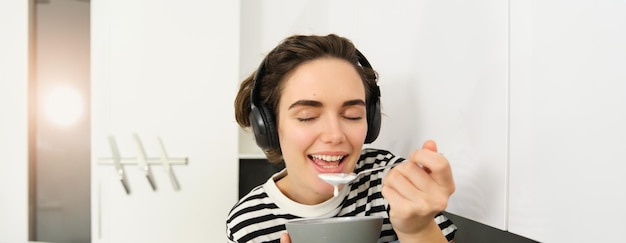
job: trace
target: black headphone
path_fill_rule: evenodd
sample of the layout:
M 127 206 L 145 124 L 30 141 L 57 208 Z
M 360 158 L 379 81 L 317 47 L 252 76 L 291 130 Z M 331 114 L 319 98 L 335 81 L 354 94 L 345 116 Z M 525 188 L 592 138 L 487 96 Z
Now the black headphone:
M 255 73 L 253 80 L 253 84 L 250 95 L 251 109 L 249 116 L 250 124 L 254 133 L 257 145 L 264 151 L 272 149 L 276 149 L 280 147 L 276 125 L 273 111 L 262 102 L 259 97 L 260 93 L 259 89 L 257 85 L 262 79 L 265 74 L 265 64 L 266 60 L 264 59 Z M 371 143 L 376 140 L 379 134 L 381 125 L 380 96 L 380 88 L 375 83 L 375 87 L 371 92 L 370 99 L 367 103 L 366 111 L 368 128 L 367 134 L 365 139 L 365 143 Z M 357 50 L 358 63 L 363 67 L 372 68 L 369 62 L 361 52 Z

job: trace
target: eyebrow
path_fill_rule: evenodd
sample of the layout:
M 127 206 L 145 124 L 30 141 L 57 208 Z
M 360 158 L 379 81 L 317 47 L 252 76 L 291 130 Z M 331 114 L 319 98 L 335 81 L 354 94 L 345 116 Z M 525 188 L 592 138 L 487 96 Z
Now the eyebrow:
M 290 105 L 288 109 L 291 109 L 295 107 L 302 106 L 321 107 L 323 106 L 321 102 L 312 100 L 299 100 Z M 342 106 L 343 107 L 353 106 L 358 105 L 365 106 L 365 102 L 364 101 L 359 99 L 354 99 L 356 100 L 349 100 L 344 102 Z

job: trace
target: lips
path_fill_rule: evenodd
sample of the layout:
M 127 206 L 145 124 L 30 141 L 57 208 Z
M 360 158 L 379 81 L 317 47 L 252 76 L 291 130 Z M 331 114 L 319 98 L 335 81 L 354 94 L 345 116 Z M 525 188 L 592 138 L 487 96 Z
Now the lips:
M 347 155 L 331 155 L 317 154 L 313 154 L 308 156 L 315 166 L 316 166 L 317 170 L 323 173 L 330 173 L 339 172 L 343 169 L 340 166 L 346 156 Z

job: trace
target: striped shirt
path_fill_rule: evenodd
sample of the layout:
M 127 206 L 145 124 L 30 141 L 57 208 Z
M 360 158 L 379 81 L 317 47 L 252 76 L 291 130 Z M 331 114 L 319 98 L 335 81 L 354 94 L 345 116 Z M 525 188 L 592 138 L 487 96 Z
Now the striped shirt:
M 286 175 L 286 169 L 274 175 L 265 183 L 253 189 L 236 204 L 229 213 L 226 223 L 227 242 L 279 242 L 281 235 L 286 232 L 285 223 L 290 220 L 301 218 L 323 218 L 353 216 L 366 216 L 375 215 L 384 217 L 383 224 L 378 242 L 389 242 L 396 241 L 397 237 L 389 219 L 389 209 L 388 202 L 382 197 L 382 179 L 389 169 L 384 169 L 367 174 L 354 181 L 340 191 L 339 195 L 317 205 L 308 205 L 300 204 L 289 199 L 278 189 L 275 182 Z M 396 156 L 387 151 L 374 149 L 364 149 L 356 166 L 355 173 L 364 170 L 401 162 L 405 159 Z M 450 242 L 453 238 L 457 228 L 450 220 L 440 213 L 434 219 L 438 224 L 443 233 Z

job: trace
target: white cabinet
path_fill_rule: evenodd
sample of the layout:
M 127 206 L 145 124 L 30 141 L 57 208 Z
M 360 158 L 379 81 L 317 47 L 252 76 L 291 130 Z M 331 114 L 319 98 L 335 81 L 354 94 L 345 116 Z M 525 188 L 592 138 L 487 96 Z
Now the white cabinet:
M 623 172 L 626 168 L 626 79 L 626 1 L 512 1 L 511 12 L 511 51 L 510 138 L 509 231 L 543 242 L 603 242 L 622 241 L 620 234 L 626 225 L 623 220 L 626 216 L 626 193 L 623 187 L 626 183 Z
M 234 120 L 233 102 L 238 85 L 239 31 L 239 1 L 135 1 L 109 0 L 105 1 L 92 1 L 92 134 L 92 241 L 116 243 L 131 242 L 217 242 L 225 239 L 225 221 L 227 214 L 238 198 L 237 167 L 237 126 Z M 137 133 L 142 143 L 147 157 L 160 158 L 157 136 L 161 138 L 169 157 L 187 158 L 187 165 L 174 165 L 172 169 L 178 180 L 181 190 L 175 191 L 163 166 L 157 164 L 150 167 L 157 190 L 152 189 L 138 165 L 124 166 L 131 194 L 126 194 L 112 165 L 99 165 L 100 159 L 113 156 L 106 137 L 115 136 L 121 157 L 134 159 L 140 156 L 132 135 Z
M 31 22 L 29 1 L 0 1 L 0 32 L 2 36 L 0 40 L 0 154 L 1 158 L 0 165 L 0 242 L 23 242 L 28 240 L 29 234 L 29 158 L 33 158 L 29 154 L 29 103 L 29 81 L 32 77 L 29 73 L 29 64 L 33 61 L 30 55 L 29 45 L 32 37 L 29 31 Z

